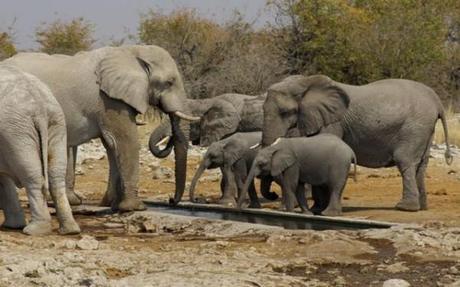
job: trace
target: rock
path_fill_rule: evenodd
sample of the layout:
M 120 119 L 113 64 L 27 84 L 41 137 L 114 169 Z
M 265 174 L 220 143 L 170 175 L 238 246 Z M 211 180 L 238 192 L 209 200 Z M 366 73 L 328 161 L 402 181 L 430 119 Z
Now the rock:
M 405 280 L 401 279 L 388 279 L 390 280 L 386 280 L 383 284 L 382 287 L 409 287 L 411 286 L 410 283 Z
M 83 238 L 76 243 L 76 247 L 79 249 L 84 250 L 97 250 L 99 247 L 99 243 L 94 237 L 86 235 L 83 235 Z
M 411 270 L 408 267 L 404 266 L 405 265 L 401 262 L 396 263 L 391 265 L 388 265 L 385 269 L 387 272 L 392 273 L 398 273 L 405 272 Z
M 75 249 L 77 245 L 76 241 L 72 240 L 67 240 L 66 242 L 65 240 L 64 247 L 67 249 Z

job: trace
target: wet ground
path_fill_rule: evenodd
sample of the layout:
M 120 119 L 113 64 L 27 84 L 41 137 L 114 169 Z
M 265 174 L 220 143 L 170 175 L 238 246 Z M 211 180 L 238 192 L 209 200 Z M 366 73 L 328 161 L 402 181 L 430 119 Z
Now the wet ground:
M 395 169 L 370 169 L 360 168 L 357 183 L 350 180 L 344 193 L 344 217 L 390 221 L 411 224 L 384 230 L 378 229 L 364 230 L 296 231 L 261 225 L 227 222 L 145 212 L 124 214 L 76 215 L 83 231 L 81 235 L 64 237 L 57 234 L 32 238 L 15 231 L 1 230 L 0 235 L 0 286 L 257 286 L 383 286 L 388 279 L 403 279 L 413 286 L 460 286 L 460 157 L 456 156 L 453 166 L 448 166 L 439 158 L 432 159 L 428 168 L 427 185 L 429 197 L 429 210 L 411 213 L 398 211 L 392 209 L 401 196 L 401 179 Z M 158 166 L 173 168 L 172 159 L 156 160 L 144 149 L 142 153 L 140 191 L 141 196 L 166 201 L 175 189 L 172 170 Z M 89 201 L 100 200 L 107 184 L 107 161 L 99 155 L 95 143 L 81 160 L 80 174 L 77 178 L 77 190 Z M 209 171 L 197 187 L 198 194 L 215 202 L 219 196 L 218 174 Z M 187 175 L 190 180 L 199 162 L 199 151 L 193 150 Z M 263 202 L 264 208 L 277 208 L 280 202 Z M 142 137 L 148 132 L 141 129 Z M 390 286 L 405 286 L 400 283 Z

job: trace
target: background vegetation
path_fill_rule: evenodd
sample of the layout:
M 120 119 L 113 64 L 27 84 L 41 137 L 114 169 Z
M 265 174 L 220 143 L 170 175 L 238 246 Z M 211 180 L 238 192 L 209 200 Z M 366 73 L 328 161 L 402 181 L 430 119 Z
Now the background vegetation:
M 140 16 L 137 35 L 127 35 L 109 45 L 119 45 L 128 42 L 159 45 L 167 49 L 176 60 L 183 74 L 190 97 L 197 98 L 210 97 L 227 92 L 254 94 L 263 93 L 269 85 L 291 74 L 325 74 L 336 80 L 352 84 L 362 84 L 385 78 L 406 78 L 423 82 L 432 87 L 439 93 L 445 104 L 459 111 L 460 107 L 460 1 L 455 0 L 267 0 L 267 8 L 274 19 L 261 27 L 247 22 L 238 12 L 224 23 L 214 22 L 198 14 L 195 10 L 179 9 L 170 14 L 165 14 L 152 10 Z M 79 51 L 94 48 L 96 40 L 93 35 L 94 25 L 81 17 L 68 22 L 58 20 L 38 27 L 35 36 L 42 52 L 53 53 L 74 54 Z M 0 59 L 13 55 L 16 51 L 10 33 L 0 32 Z M 97 43 L 101 46 L 108 43 Z

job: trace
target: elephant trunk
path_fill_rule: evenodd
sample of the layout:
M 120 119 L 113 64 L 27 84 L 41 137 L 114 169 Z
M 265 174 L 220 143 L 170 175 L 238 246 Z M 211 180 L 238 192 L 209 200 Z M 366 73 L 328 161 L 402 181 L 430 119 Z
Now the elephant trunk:
M 189 193 L 189 197 L 191 202 L 195 202 L 194 191 L 199 178 L 200 178 L 203 173 L 208 167 L 209 165 L 207 160 L 206 159 L 202 159 L 204 160 L 200 163 L 200 165 L 193 178 L 191 183 Z
M 259 174 L 259 172 L 254 164 L 253 164 L 244 184 L 240 195 L 238 199 L 238 203 L 237 204 L 238 208 L 242 208 L 243 204 L 247 201 L 248 196 L 248 192 L 249 186 L 253 181 L 255 177 Z
M 187 155 L 188 145 L 189 123 L 187 122 L 181 122 L 179 118 L 173 114 L 170 114 L 170 119 L 173 133 L 172 140 L 174 144 L 175 160 L 175 177 L 176 183 L 175 194 L 174 198 L 170 198 L 170 204 L 175 205 L 179 202 L 182 196 L 185 189 L 187 166 Z
M 274 179 L 270 176 L 263 176 L 261 179 L 260 186 L 260 190 L 263 197 L 269 200 L 273 201 L 278 199 L 278 194 L 270 191 L 271 184 L 273 180 Z
M 168 156 L 171 152 L 174 145 L 170 121 L 164 119 L 161 123 L 152 133 L 149 140 L 149 148 L 151 152 L 155 157 L 160 158 L 164 158 Z M 164 149 L 160 149 L 160 145 L 161 141 L 169 136 L 169 139 Z

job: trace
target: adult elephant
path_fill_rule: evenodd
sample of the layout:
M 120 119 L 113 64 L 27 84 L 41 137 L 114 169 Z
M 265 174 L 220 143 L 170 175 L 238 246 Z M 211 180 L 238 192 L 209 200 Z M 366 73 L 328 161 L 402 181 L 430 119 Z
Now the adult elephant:
M 181 118 L 192 120 L 198 119 L 184 114 L 183 102 L 186 98 L 182 80 L 174 61 L 168 52 L 158 46 L 125 46 L 121 47 L 106 47 L 87 52 L 81 52 L 74 56 L 50 55 L 39 53 L 21 53 L 4 61 L 36 76 L 49 86 L 64 112 L 66 121 L 69 151 L 69 162 L 67 172 L 67 190 L 69 199 L 73 205 L 82 202 L 73 192 L 74 182 L 74 168 L 77 146 L 94 138 L 101 138 L 107 152 L 110 166 L 109 185 L 103 203 L 121 211 L 142 210 L 146 208 L 138 197 L 139 147 L 135 116 L 139 113 L 145 113 L 150 106 L 157 107 L 169 115 L 172 127 L 176 157 L 176 191 L 185 189 L 187 151 L 188 141 L 185 134 L 188 134 L 188 124 L 179 122 Z
M 348 85 L 336 82 L 325 76 L 319 75 L 306 77 L 297 75 L 291 76 L 269 88 L 267 98 L 264 104 L 264 121 L 262 145 L 267 146 L 272 144 L 277 138 L 285 136 L 289 128 L 297 127 L 303 136 L 309 136 L 321 132 L 333 133 L 342 138 L 354 151 L 359 165 L 373 168 L 397 166 L 402 176 L 403 182 L 402 200 L 395 207 L 400 210 L 413 211 L 427 208 L 427 203 L 424 177 L 429 157 L 429 153 L 436 122 L 441 119 L 444 131 L 447 149 L 445 155 L 448 165 L 452 160 L 448 140 L 448 133 L 444 110 L 439 98 L 432 89 L 420 83 L 408 80 L 396 79 L 383 80 L 360 86 Z
M 262 108 L 266 95 L 251 96 L 240 94 L 228 93 L 207 99 L 187 99 L 184 105 L 187 112 L 192 115 L 202 117 L 200 122 L 190 124 L 190 132 L 189 137 L 193 144 L 204 146 L 208 146 L 212 143 L 237 132 L 246 132 L 261 131 L 263 124 L 263 115 Z M 167 157 L 171 152 L 175 139 L 171 137 L 172 133 L 170 121 L 163 120 L 157 128 L 152 133 L 149 140 L 149 144 L 150 150 L 155 157 L 162 158 Z M 161 150 L 160 144 L 167 141 L 165 148 Z

